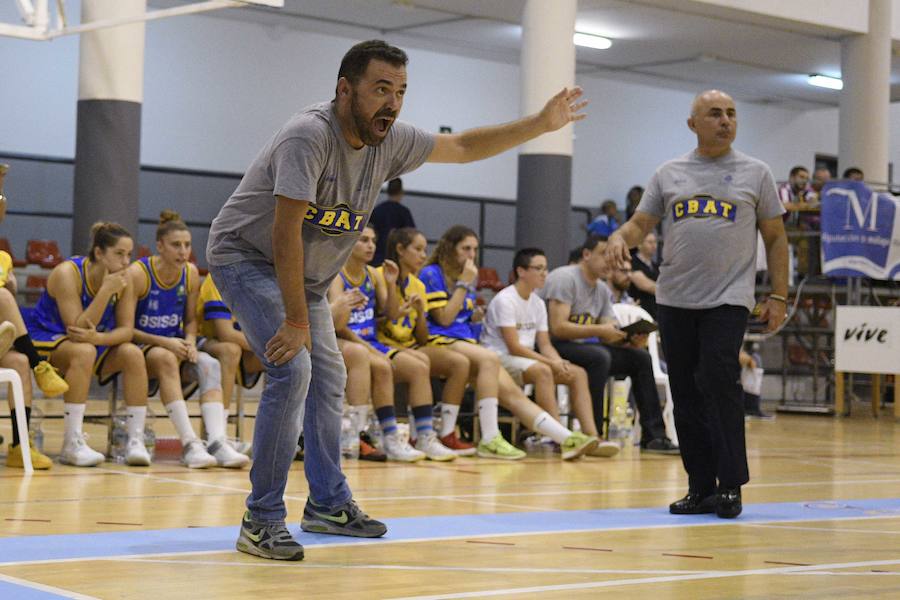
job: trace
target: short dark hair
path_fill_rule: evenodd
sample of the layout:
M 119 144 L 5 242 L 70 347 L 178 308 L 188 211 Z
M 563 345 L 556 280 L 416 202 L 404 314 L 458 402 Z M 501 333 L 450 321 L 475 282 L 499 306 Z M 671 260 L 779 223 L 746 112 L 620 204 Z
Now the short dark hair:
M 341 63 L 338 74 L 338 79 L 345 78 L 352 84 L 356 84 L 361 76 L 365 73 L 371 60 L 380 60 L 396 67 L 405 67 L 408 62 L 408 57 L 404 51 L 381 40 L 368 40 L 357 44 L 350 48 L 344 56 Z
M 399 194 L 403 192 L 403 184 L 401 178 L 394 178 L 389 181 L 387 187 L 387 193 L 392 196 Z
M 570 265 L 579 263 L 582 259 L 582 246 L 578 246 L 570 251 L 568 258 L 568 264 Z
M 580 250 L 583 254 L 584 251 L 592 252 L 596 247 L 599 243 L 608 241 L 608 237 L 603 235 L 591 234 L 586 239 Z
M 545 252 L 539 248 L 533 247 L 518 250 L 514 256 L 513 267 L 513 274 L 514 280 L 518 280 L 518 274 L 517 269 L 520 268 L 527 269 L 530 265 L 532 259 L 536 256 L 546 256 Z
M 798 174 L 799 172 L 804 171 L 808 173 L 809 173 L 808 169 L 803 166 L 794 166 L 790 171 L 789 176 L 792 177 Z
M 842 178 L 847 179 L 853 176 L 857 176 L 864 177 L 864 173 L 860 168 L 854 167 L 848 167 L 843 173 Z

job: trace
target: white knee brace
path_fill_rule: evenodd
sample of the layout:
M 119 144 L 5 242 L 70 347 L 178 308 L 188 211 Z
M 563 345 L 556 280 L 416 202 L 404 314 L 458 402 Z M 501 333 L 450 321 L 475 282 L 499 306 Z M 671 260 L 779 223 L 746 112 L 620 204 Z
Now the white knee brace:
M 219 361 L 208 353 L 200 351 L 198 352 L 197 367 L 197 375 L 199 387 L 199 393 L 201 397 L 210 391 L 221 391 L 221 369 Z

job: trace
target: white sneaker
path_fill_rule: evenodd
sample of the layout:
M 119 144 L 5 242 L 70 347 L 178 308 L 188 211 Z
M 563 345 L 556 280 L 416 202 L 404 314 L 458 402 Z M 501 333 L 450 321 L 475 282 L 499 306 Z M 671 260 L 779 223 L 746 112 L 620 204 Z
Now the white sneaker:
M 416 462 L 425 458 L 426 454 L 412 447 L 404 440 L 400 436 L 398 432 L 383 436 L 384 447 L 383 448 L 388 460 L 403 462 Z
M 203 443 L 197 438 L 186 443 L 182 452 L 182 463 L 189 468 L 196 469 L 201 469 L 213 467 L 217 465 L 217 459 L 208 453 Z
M 210 441 L 207 447 L 208 453 L 214 457 L 218 466 L 229 468 L 243 468 L 249 464 L 250 460 L 247 456 L 238 452 L 224 439 Z
M 436 433 L 432 431 L 419 437 L 416 441 L 415 448 L 424 453 L 428 460 L 444 462 L 445 461 L 453 461 L 456 457 L 456 453 L 442 444 L 438 439 Z
M 144 440 L 140 437 L 133 437 L 128 440 L 126 448 L 125 459 L 126 464 L 132 466 L 149 466 L 151 462 L 150 456 L 145 445 Z
M 95 466 L 104 462 L 105 458 L 103 454 L 92 449 L 86 442 L 86 435 L 82 433 L 64 441 L 62 452 L 59 458 L 61 463 L 75 466 L 86 467 Z
M 236 451 L 252 459 L 252 444 L 248 442 L 235 439 L 228 439 L 227 443 Z
M 593 449 L 586 452 L 586 456 L 599 457 L 614 457 L 619 453 L 620 449 L 619 445 L 617 443 L 601 439 L 598 445 Z

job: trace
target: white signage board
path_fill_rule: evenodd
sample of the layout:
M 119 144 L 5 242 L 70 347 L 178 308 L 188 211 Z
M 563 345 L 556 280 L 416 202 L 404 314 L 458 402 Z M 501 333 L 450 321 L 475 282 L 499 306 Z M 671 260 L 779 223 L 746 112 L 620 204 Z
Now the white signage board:
M 835 371 L 846 372 L 900 374 L 900 307 L 878 307 L 838 306 L 835 330 Z

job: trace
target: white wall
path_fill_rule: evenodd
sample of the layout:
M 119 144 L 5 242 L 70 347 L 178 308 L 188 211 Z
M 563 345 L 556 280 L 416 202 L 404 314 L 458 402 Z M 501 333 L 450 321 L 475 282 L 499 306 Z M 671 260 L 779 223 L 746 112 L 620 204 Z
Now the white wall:
M 299 107 L 331 98 L 340 57 L 355 40 L 313 34 L 209 16 L 191 16 L 148 23 L 142 132 L 142 160 L 143 164 L 241 172 L 269 136 Z M 692 97 L 689 93 L 585 76 L 578 78 L 590 99 L 589 118 L 575 127 L 573 204 L 595 206 L 607 196 L 621 203 L 630 185 L 644 184 L 658 163 L 689 150 L 693 140 L 684 123 Z M 77 88 L 77 37 L 45 43 L 0 38 L 0 53 L 7 65 L 0 100 L 0 151 L 69 157 L 74 153 Z M 410 49 L 409 88 L 402 118 L 434 132 L 443 124 L 455 130 L 514 119 L 519 107 L 517 66 Z M 737 147 L 770 163 L 778 179 L 794 164 L 812 165 L 814 152 L 837 152 L 837 110 L 802 112 L 775 107 L 739 104 L 740 124 Z M 428 165 L 407 177 L 408 189 L 504 198 L 515 198 L 517 154 L 511 151 L 487 161 L 460 166 Z

